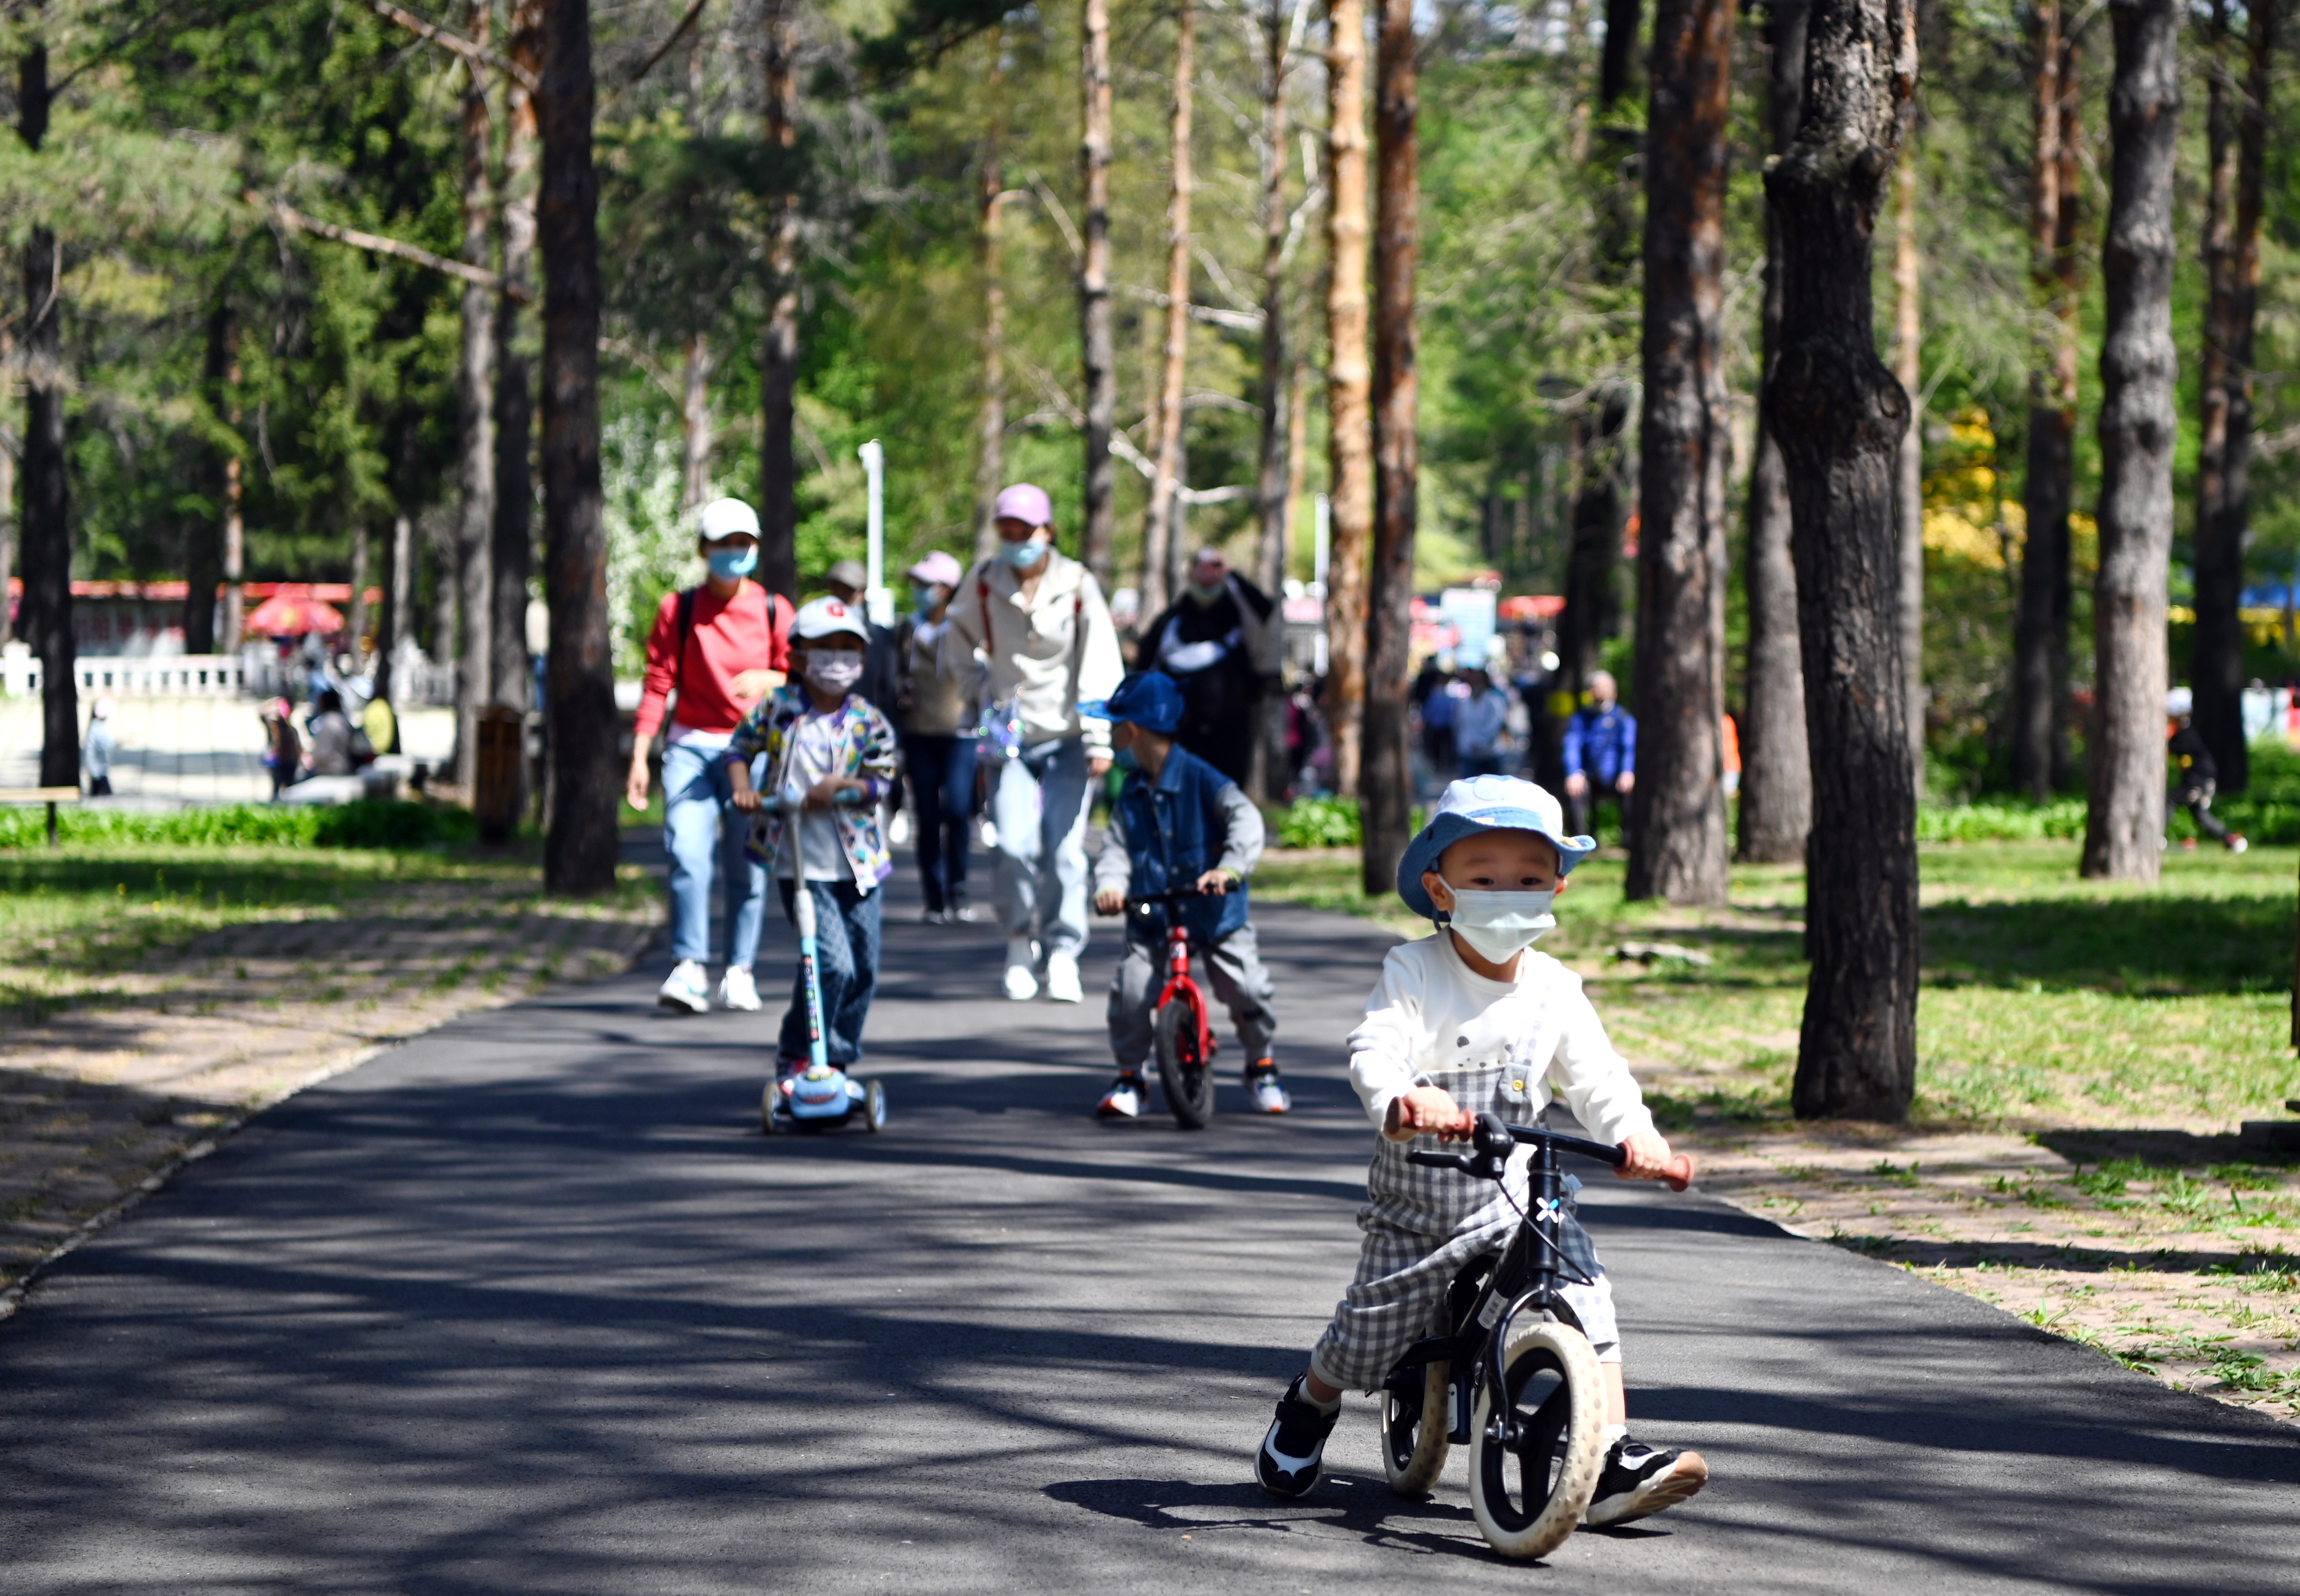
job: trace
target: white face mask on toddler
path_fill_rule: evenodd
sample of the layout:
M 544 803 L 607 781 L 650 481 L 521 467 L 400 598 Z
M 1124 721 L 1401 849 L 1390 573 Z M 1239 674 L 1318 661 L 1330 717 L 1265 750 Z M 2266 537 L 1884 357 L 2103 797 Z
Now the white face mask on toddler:
M 1555 925 L 1552 907 L 1555 891 L 1488 891 L 1459 889 L 1446 883 L 1455 902 L 1445 923 L 1483 958 L 1495 964 L 1505 964 Z
M 844 694 L 852 690 L 862 674 L 864 659 L 861 652 L 813 650 L 808 653 L 804 674 L 810 684 L 822 692 Z

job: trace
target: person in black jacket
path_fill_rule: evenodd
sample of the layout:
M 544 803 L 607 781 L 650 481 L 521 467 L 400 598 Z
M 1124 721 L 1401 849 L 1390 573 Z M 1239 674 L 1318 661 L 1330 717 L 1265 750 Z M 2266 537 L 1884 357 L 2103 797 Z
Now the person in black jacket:
M 854 691 L 874 705 L 893 722 L 898 718 L 900 669 L 897 644 L 894 630 L 868 620 L 863 589 L 868 578 L 862 562 L 846 558 L 834 563 L 824 575 L 823 588 L 865 619 L 867 636 L 863 675 Z
M 1236 783 L 1246 783 L 1255 739 L 1258 707 L 1264 693 L 1278 685 L 1274 650 L 1283 641 L 1282 620 L 1271 598 L 1230 569 L 1222 553 L 1204 548 L 1192 561 L 1186 589 L 1140 632 L 1133 669 L 1139 672 L 1161 671 L 1180 686 L 1185 708 L 1175 741 Z
M 2243 835 L 2232 832 L 2211 812 L 2210 807 L 2216 790 L 2217 767 L 2204 741 L 2190 723 L 2193 702 L 2191 689 L 2176 687 L 2168 694 L 2168 754 L 2175 766 L 2167 804 L 2167 815 L 2175 807 L 2186 807 L 2200 832 L 2213 838 L 2232 852 L 2245 852 L 2249 845 Z M 2182 845 L 2192 850 L 2197 844 L 2190 837 Z

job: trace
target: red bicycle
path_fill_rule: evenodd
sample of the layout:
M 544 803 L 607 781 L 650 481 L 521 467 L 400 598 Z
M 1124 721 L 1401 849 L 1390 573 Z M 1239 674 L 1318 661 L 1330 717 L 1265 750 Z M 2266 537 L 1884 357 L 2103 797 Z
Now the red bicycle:
M 1191 949 L 1181 914 L 1169 914 L 1166 939 L 1166 978 L 1153 1012 L 1154 1046 L 1160 1080 L 1171 1110 L 1183 1129 L 1204 1128 L 1215 1110 L 1215 1076 L 1212 1061 L 1220 1046 L 1210 1025 L 1207 999 L 1190 974 Z M 1154 906 L 1177 906 L 1202 896 L 1196 887 L 1125 899 L 1128 911 L 1148 914 Z

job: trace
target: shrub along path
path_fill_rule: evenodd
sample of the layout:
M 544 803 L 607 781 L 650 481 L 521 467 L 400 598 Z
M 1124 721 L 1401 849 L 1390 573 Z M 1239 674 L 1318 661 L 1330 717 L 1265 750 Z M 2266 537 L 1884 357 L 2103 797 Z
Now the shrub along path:
M 2176 1384 L 2288 1418 L 2300 1416 L 2300 1166 L 2236 1145 L 2240 1119 L 2279 1117 L 2300 1081 L 2288 1037 L 2296 856 L 2288 848 L 2172 854 L 2155 890 L 2079 882 L 2074 842 L 2046 839 L 1925 846 L 1919 1098 L 1908 1127 L 1796 1124 L 1787 1112 L 1806 970 L 1801 956 L 1803 877 L 1792 868 L 1737 868 L 1729 910 L 1696 911 L 1623 901 L 1621 856 L 1603 854 L 1578 870 L 1545 947 L 1577 968 L 1671 1135 L 1704 1151 L 1704 1188 L 1802 1233 L 1909 1267 Z M 1349 909 L 1413 934 L 1419 927 L 1396 902 L 1358 894 L 1356 853 L 1272 853 L 1254 885 L 1257 894 Z M 1629 942 L 1671 944 L 1705 960 L 1617 956 Z
M 106 821 L 108 841 L 0 852 L 0 1288 L 101 1214 L 266 1104 L 455 1016 L 525 998 L 561 980 L 595 978 L 625 969 L 661 921 L 660 898 L 631 869 L 615 897 L 588 904 L 542 900 L 534 860 L 449 844 L 388 848 L 327 848 L 297 839 L 189 845 L 120 839 L 204 827 L 217 838 L 313 819 L 312 811 L 246 810 Z M 369 833 L 410 842 L 428 828 L 412 805 L 366 819 Z M 352 835 L 362 822 L 338 810 L 329 824 Z

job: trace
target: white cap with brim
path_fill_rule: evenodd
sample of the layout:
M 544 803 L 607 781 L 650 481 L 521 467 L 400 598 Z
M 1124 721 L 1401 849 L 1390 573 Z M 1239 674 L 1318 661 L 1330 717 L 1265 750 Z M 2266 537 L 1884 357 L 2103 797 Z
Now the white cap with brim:
M 1402 900 L 1417 914 L 1435 919 L 1438 911 L 1421 881 L 1423 873 L 1436 868 L 1440 854 L 1455 841 L 1485 830 L 1507 829 L 1529 830 L 1547 839 L 1557 851 L 1561 876 L 1568 872 L 1598 845 L 1591 836 L 1567 836 L 1559 800 L 1536 784 L 1518 777 L 1485 775 L 1450 783 L 1426 825 L 1409 844 L 1398 868 L 1397 888 Z
M 801 640 L 811 641 L 834 636 L 852 636 L 860 642 L 868 639 L 864 620 L 860 611 L 840 599 L 826 596 L 812 601 L 798 610 L 793 626 L 794 635 Z
M 748 536 L 755 539 L 760 536 L 760 525 L 755 511 L 746 503 L 735 498 L 721 498 L 704 505 L 699 513 L 699 536 L 706 541 L 716 542 L 738 535 Z

